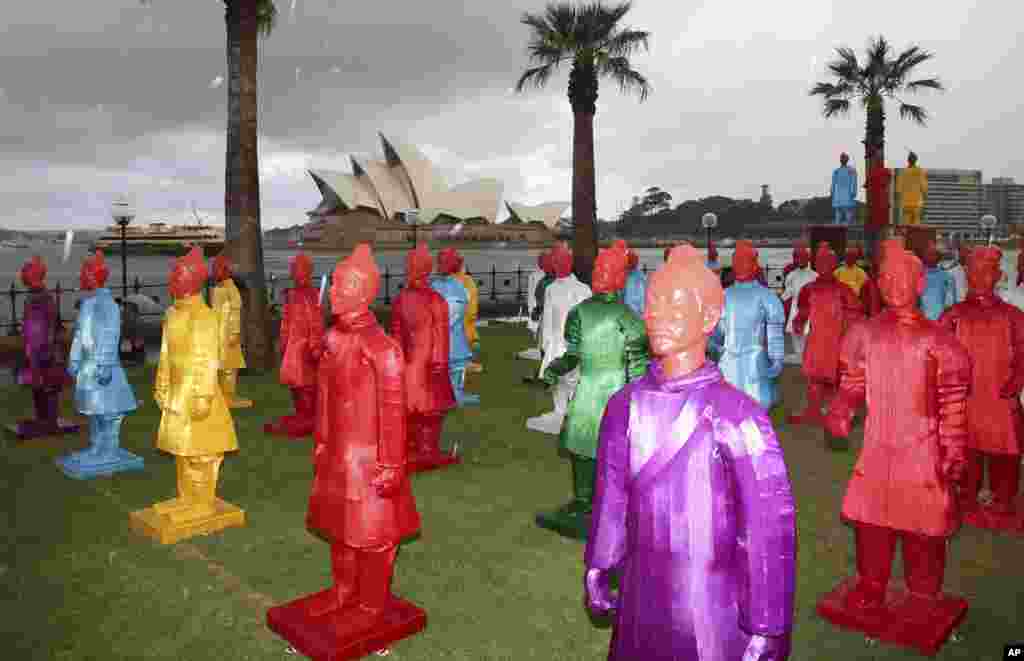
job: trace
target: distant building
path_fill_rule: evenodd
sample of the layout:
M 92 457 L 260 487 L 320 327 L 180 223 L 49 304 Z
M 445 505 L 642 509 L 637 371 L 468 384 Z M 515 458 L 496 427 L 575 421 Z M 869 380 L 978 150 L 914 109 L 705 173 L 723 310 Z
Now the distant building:
M 993 178 L 990 184 L 986 185 L 986 198 L 985 213 L 990 213 L 996 216 L 1000 227 L 1005 227 L 1009 225 L 1024 225 L 1024 184 L 1016 184 L 1013 178 L 1003 177 L 1005 178 Z
M 979 231 L 979 219 L 984 213 L 986 199 L 981 170 L 926 168 L 928 187 L 926 196 L 922 224 L 938 226 L 940 234 L 947 235 L 953 232 L 971 234 Z M 901 222 L 899 216 L 900 202 L 897 196 L 894 212 L 897 217 L 896 222 Z M 898 177 L 903 168 L 894 168 L 894 176 Z
M 761 185 L 761 196 L 759 202 L 760 205 L 768 207 L 773 207 L 773 201 L 771 196 L 769 192 L 769 185 L 765 184 L 766 185 Z

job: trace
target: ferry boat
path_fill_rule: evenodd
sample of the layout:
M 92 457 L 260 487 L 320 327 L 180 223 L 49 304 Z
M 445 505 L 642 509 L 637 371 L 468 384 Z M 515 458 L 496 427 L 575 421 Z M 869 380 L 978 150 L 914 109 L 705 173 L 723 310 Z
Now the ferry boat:
M 154 222 L 147 225 L 128 225 L 125 229 L 125 243 L 128 254 L 139 254 L 180 256 L 184 254 L 193 246 L 199 246 L 207 257 L 216 255 L 223 249 L 225 242 L 225 233 L 223 228 L 201 223 L 190 225 L 172 225 L 162 222 Z M 92 249 L 98 248 L 110 253 L 119 253 L 121 249 L 121 226 L 113 225 L 108 227 L 103 235 L 93 243 Z

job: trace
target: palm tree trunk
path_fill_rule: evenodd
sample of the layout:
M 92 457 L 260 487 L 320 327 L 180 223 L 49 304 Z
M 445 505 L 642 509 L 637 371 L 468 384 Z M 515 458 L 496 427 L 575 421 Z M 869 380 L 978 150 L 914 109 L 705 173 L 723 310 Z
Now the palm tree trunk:
M 884 107 L 880 99 L 877 103 L 869 103 L 867 110 L 864 145 L 865 149 L 865 159 L 867 170 L 864 177 L 866 183 L 868 174 L 876 164 L 884 166 L 885 162 L 884 151 Z M 867 251 L 870 256 L 874 256 L 878 243 L 886 229 L 888 218 L 879 219 L 870 217 L 876 208 L 875 201 L 875 190 L 869 186 L 866 190 L 866 201 L 869 218 L 872 225 L 880 228 L 877 232 L 868 237 L 867 227 L 865 234 L 868 243 Z
M 274 359 L 263 260 L 258 159 L 257 87 L 258 77 L 258 32 L 257 0 L 229 0 L 226 4 L 228 87 L 228 116 L 225 175 L 225 193 L 226 251 L 235 264 L 235 274 L 243 299 L 243 338 L 249 366 L 259 369 L 272 369 Z
M 593 122 L 596 111 L 598 81 L 596 71 L 592 63 L 576 60 L 570 72 L 568 94 L 574 115 L 572 199 L 574 272 L 579 280 L 589 285 L 597 252 L 596 219 L 596 194 Z

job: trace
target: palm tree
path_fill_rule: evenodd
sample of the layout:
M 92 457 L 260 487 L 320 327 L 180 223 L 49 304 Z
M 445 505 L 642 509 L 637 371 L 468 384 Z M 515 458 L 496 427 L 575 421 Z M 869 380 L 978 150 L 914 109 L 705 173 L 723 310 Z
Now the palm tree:
M 899 94 L 912 93 L 925 89 L 944 90 L 943 84 L 936 78 L 908 80 L 917 66 L 933 58 L 933 54 L 925 51 L 917 46 L 911 46 L 895 57 L 893 49 L 883 36 L 878 36 L 868 44 L 865 63 L 862 68 L 853 49 L 846 47 L 836 48 L 837 59 L 827 65 L 828 70 L 835 78 L 835 83 L 819 82 L 810 90 L 809 95 L 824 97 L 823 113 L 826 118 L 848 114 L 852 100 L 857 99 L 866 110 L 865 157 L 869 170 L 875 163 L 884 164 L 885 105 L 887 100 L 893 100 L 899 104 L 900 118 L 910 119 L 923 126 L 929 117 L 924 107 L 903 102 Z M 868 196 L 874 192 L 868 188 Z M 872 200 L 868 199 L 870 209 Z
M 631 1 L 608 7 L 600 1 L 584 5 L 562 2 L 549 4 L 542 14 L 525 13 L 520 21 L 531 29 L 527 51 L 534 66 L 525 70 L 514 89 L 521 93 L 528 85 L 543 88 L 562 63 L 571 61 L 568 94 L 574 117 L 572 198 L 574 270 L 578 278 L 589 284 L 597 252 L 595 175 L 593 122 L 595 113 L 599 78 L 606 77 L 617 83 L 622 92 L 638 92 L 642 102 L 652 90 L 649 81 L 632 67 L 629 57 L 641 48 L 647 50 L 650 33 L 623 27 L 619 24 L 632 7 Z
M 226 250 L 236 265 L 236 277 L 244 283 L 242 290 L 245 317 L 243 326 L 249 366 L 265 369 L 272 367 L 274 359 L 267 292 L 264 269 L 260 209 L 260 188 L 258 162 L 258 60 L 259 38 L 269 35 L 275 26 L 278 15 L 274 0 L 224 0 L 227 37 L 228 109 L 225 174 L 225 200 Z M 153 0 L 140 0 L 144 4 L 150 4 Z

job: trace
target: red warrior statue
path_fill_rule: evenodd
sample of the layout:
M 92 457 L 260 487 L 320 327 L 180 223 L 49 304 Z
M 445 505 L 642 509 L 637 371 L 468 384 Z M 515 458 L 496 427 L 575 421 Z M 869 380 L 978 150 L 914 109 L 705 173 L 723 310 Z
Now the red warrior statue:
M 299 438 L 311 435 L 314 430 L 316 417 L 317 365 L 321 355 L 324 330 L 323 319 L 318 290 L 312 286 L 313 264 L 309 256 L 300 252 L 289 262 L 290 273 L 295 286 L 287 291 L 280 324 L 279 346 L 282 356 L 279 378 L 280 382 L 291 390 L 296 415 L 283 416 L 263 426 L 265 432 Z
M 391 335 L 402 348 L 405 358 L 406 421 L 410 470 L 416 472 L 440 467 L 459 461 L 455 456 L 440 452 L 440 440 L 444 417 L 456 405 L 449 374 L 449 322 L 448 307 L 443 297 L 431 287 L 428 280 L 433 268 L 432 258 L 425 244 L 421 243 L 406 255 L 407 284 L 392 304 L 391 321 Z
M 378 293 L 380 277 L 368 244 L 362 243 L 335 268 L 330 296 L 336 324 L 327 332 L 324 353 L 318 367 L 318 410 L 313 457 L 314 477 L 306 520 L 307 528 L 330 543 L 334 586 L 268 611 L 268 625 L 304 655 L 314 658 L 348 659 L 364 656 L 425 627 L 425 613 L 414 605 L 392 595 L 390 585 L 399 542 L 419 530 L 420 522 L 407 473 L 406 413 L 404 379 L 405 361 L 401 347 L 383 331 L 369 307 Z
M 884 227 L 889 226 L 890 210 L 890 187 L 892 171 L 884 166 L 881 160 L 877 160 L 868 170 L 864 187 L 868 190 L 867 198 L 870 202 L 865 230 L 869 256 L 875 259 L 878 246 L 878 237 Z
M 967 435 L 966 404 L 971 378 L 970 358 L 955 336 L 925 317 L 916 304 L 927 283 L 921 260 L 892 239 L 884 249 L 879 283 L 887 308 L 875 317 L 851 327 L 840 345 L 840 386 L 825 422 L 829 432 L 842 438 L 850 433 L 854 412 L 866 402 L 867 414 L 863 444 L 844 498 L 841 516 L 855 527 L 857 577 L 845 581 L 818 604 L 818 612 L 838 626 L 854 628 L 876 638 L 913 647 L 933 656 L 966 612 L 967 602 L 941 593 L 949 537 L 960 527 L 955 487 L 964 473 Z M 888 587 L 897 539 L 902 542 L 904 575 L 909 593 Z
M 955 334 L 969 354 L 972 364 L 970 393 L 967 402 L 968 442 L 966 479 L 960 490 L 961 506 L 965 522 L 979 527 L 1024 532 L 1024 509 L 1015 504 L 1019 484 L 1022 434 L 1024 426 L 1019 395 L 1024 385 L 1024 312 L 998 298 L 993 291 L 1002 276 L 1000 265 L 1002 254 L 998 247 L 976 247 L 970 254 L 967 265 L 968 293 L 966 300 L 947 309 L 939 320 L 940 324 Z M 993 498 L 990 504 L 979 508 L 978 497 L 983 475 L 983 460 L 988 462 L 989 483 Z
M 802 363 L 802 371 L 807 381 L 807 405 L 803 413 L 789 416 L 789 423 L 818 425 L 822 424 L 822 407 L 826 397 L 838 383 L 838 355 L 836 350 L 843 334 L 852 323 L 863 317 L 861 302 L 849 287 L 835 278 L 834 273 L 837 267 L 837 260 L 828 243 L 823 241 L 819 245 L 815 261 L 818 277 L 801 289 L 798 299 L 796 315 L 793 322 L 794 333 L 801 334 L 809 321 L 810 328 Z

